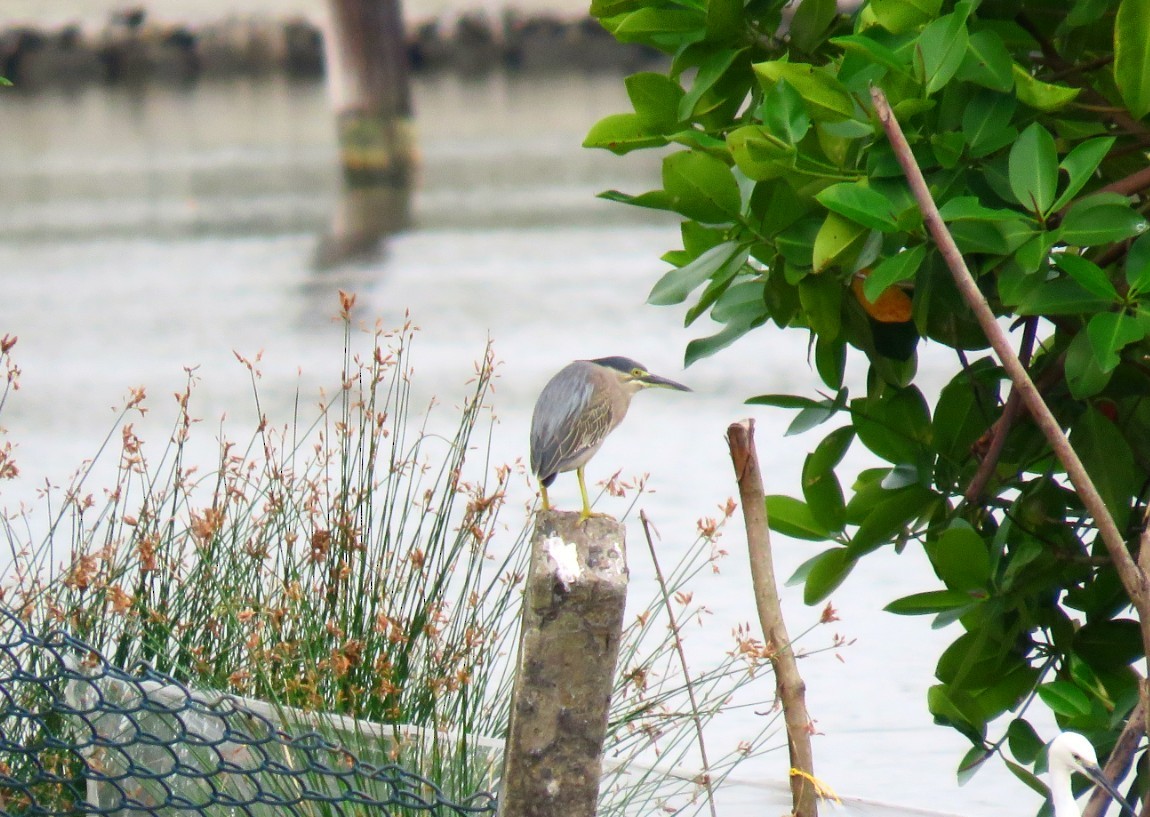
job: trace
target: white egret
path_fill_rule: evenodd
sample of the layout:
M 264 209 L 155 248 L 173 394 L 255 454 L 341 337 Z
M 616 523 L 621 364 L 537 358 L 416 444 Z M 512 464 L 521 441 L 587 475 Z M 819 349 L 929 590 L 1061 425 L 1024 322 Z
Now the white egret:
M 1079 772 L 1108 792 L 1118 805 L 1133 817 L 1137 817 L 1137 813 L 1117 790 L 1115 786 L 1104 774 L 1098 764 L 1096 753 L 1091 743 L 1082 735 L 1066 731 L 1052 741 L 1048 749 L 1048 766 L 1051 795 L 1055 817 L 1082 817 L 1072 790 L 1071 777 L 1072 772 Z

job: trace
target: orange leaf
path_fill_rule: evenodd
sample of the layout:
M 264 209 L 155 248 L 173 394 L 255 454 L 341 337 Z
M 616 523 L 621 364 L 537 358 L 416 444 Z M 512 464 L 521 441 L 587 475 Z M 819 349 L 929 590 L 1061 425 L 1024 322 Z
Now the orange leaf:
M 853 277 L 851 287 L 857 299 L 867 313 L 877 321 L 885 323 L 900 323 L 910 321 L 912 316 L 912 301 L 909 295 L 897 286 L 891 286 L 885 289 L 874 302 L 869 301 L 864 294 L 863 288 L 866 276 L 869 275 L 869 270 L 864 270 Z

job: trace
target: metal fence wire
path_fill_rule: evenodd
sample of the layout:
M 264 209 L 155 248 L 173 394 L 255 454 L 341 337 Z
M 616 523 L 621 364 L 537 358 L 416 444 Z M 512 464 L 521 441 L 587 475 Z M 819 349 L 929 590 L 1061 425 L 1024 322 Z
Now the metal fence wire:
M 188 690 L 172 678 L 145 667 L 130 673 L 112 666 L 97 650 L 59 630 L 39 636 L 9 611 L 0 607 L 0 813 L 18 815 L 114 814 L 119 815 L 302 815 L 478 815 L 495 813 L 494 795 L 482 791 L 454 801 L 432 782 L 393 763 L 366 763 L 331 737 L 313 729 L 293 734 L 271 705 L 222 694 Z M 337 723 L 363 723 L 333 716 Z M 386 728 L 373 724 L 376 737 Z

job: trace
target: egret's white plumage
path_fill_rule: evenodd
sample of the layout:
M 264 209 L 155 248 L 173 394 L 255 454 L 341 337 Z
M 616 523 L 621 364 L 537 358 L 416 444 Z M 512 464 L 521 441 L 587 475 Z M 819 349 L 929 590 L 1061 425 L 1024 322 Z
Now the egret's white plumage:
M 1048 749 L 1048 768 L 1052 803 L 1056 817 L 1081 817 L 1081 813 L 1073 793 L 1071 782 L 1072 773 L 1077 772 L 1086 776 L 1094 783 L 1106 790 L 1122 808 L 1132 815 L 1136 813 L 1101 770 L 1093 745 L 1083 735 L 1065 731 L 1052 741 Z

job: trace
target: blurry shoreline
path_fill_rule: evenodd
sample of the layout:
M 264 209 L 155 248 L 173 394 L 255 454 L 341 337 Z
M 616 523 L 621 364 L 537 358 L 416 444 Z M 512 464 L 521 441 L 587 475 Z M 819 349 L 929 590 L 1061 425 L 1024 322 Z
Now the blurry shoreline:
M 323 28 L 310 15 L 225 17 L 215 21 L 178 23 L 154 22 L 142 6 L 112 13 L 104 25 L 94 27 L 80 22 L 0 24 L 0 74 L 13 82 L 16 89 L 27 92 L 92 84 L 191 83 L 203 80 L 279 75 L 310 80 L 324 76 Z M 562 16 L 547 12 L 531 13 L 445 12 L 441 17 L 407 26 L 405 37 L 409 62 L 414 73 L 455 72 L 466 76 L 499 70 L 539 73 L 574 70 L 625 74 L 660 64 L 666 58 L 651 49 L 619 43 L 590 16 Z

